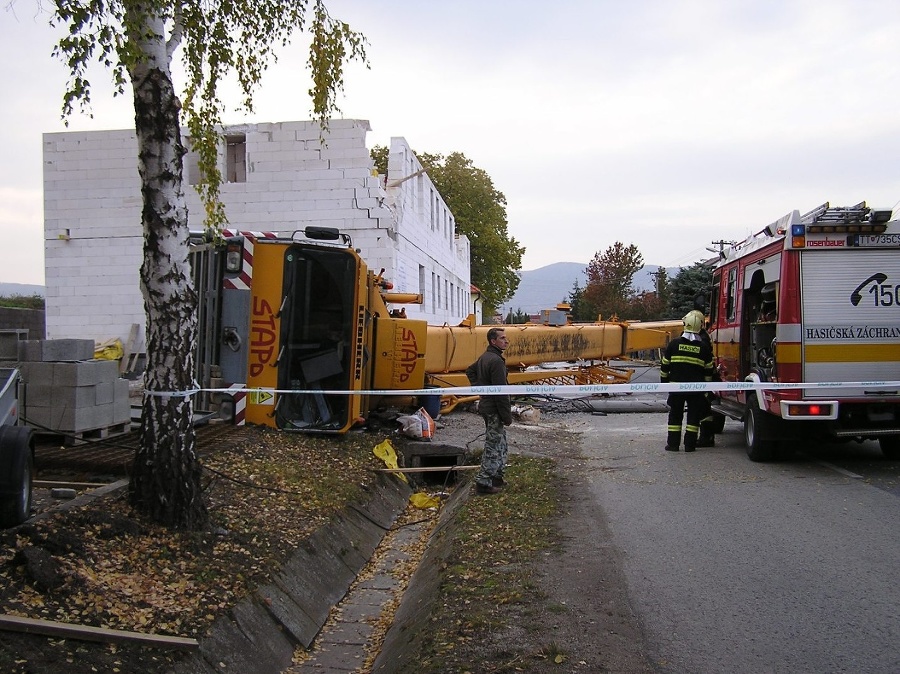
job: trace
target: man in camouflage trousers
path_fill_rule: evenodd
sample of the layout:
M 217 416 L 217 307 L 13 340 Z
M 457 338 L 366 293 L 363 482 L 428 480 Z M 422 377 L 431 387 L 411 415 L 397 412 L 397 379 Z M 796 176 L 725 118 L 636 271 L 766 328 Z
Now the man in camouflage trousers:
M 479 404 L 479 412 L 485 420 L 486 434 L 480 469 L 475 478 L 476 494 L 497 494 L 505 484 L 503 474 L 507 457 L 507 446 L 506 427 L 512 423 L 511 403 L 509 395 L 482 395 Z M 508 346 L 508 339 L 503 328 L 491 328 L 487 333 L 488 347 L 478 360 L 467 368 L 466 374 L 471 386 L 504 386 L 508 384 L 506 363 L 503 353 Z

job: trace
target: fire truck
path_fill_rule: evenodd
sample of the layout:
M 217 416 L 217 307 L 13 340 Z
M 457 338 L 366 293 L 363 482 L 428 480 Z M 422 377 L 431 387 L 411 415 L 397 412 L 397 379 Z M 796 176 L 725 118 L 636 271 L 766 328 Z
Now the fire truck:
M 309 226 L 286 236 L 274 233 L 226 231 L 214 239 L 200 233 L 192 235 L 192 268 L 200 302 L 196 377 L 202 389 L 194 408 L 212 410 L 238 424 L 256 423 L 287 431 L 341 434 L 362 423 L 380 401 L 372 392 L 421 390 L 469 385 L 463 371 L 486 349 L 488 325 L 476 326 L 472 316 L 459 326 L 431 326 L 425 321 L 406 317 L 405 305 L 423 303 L 422 294 L 394 292 L 391 284 L 368 267 L 347 235 L 333 228 Z M 625 381 L 632 371 L 609 367 L 609 360 L 629 353 L 660 348 L 681 331 L 682 322 L 574 324 L 554 311 L 545 324 L 506 326 L 510 344 L 506 353 L 511 383 L 540 382 L 586 384 Z M 577 361 L 577 366 L 532 370 L 529 365 Z M 436 393 L 445 412 L 464 400 Z
M 891 220 L 892 210 L 869 208 L 864 202 L 850 207 L 832 207 L 827 203 L 803 215 L 796 210 L 722 253 L 713 273 L 709 332 L 722 381 L 815 384 L 808 387 L 722 391 L 713 402 L 720 432 L 726 417 L 743 420 L 746 452 L 752 461 L 771 460 L 790 440 L 878 440 L 884 456 L 900 459 L 900 390 L 873 384 L 900 380 L 900 222 Z M 861 383 L 854 388 L 841 383 Z

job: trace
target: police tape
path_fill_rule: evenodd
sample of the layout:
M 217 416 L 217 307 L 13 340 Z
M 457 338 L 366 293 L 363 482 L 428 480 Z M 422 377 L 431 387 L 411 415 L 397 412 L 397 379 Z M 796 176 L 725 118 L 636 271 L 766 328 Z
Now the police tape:
M 310 389 L 246 388 L 238 384 L 228 388 L 201 388 L 178 392 L 145 392 L 145 395 L 177 397 L 187 397 L 202 392 L 210 393 L 271 395 L 280 394 L 398 396 L 467 396 L 500 395 L 566 397 L 585 397 L 608 394 L 691 393 L 734 391 L 769 390 L 861 389 L 867 394 L 897 395 L 900 391 L 900 381 L 819 382 L 787 383 L 744 381 L 725 381 L 721 382 L 689 382 L 559 385 L 534 383 L 499 386 L 474 386 L 407 389 L 335 390 Z

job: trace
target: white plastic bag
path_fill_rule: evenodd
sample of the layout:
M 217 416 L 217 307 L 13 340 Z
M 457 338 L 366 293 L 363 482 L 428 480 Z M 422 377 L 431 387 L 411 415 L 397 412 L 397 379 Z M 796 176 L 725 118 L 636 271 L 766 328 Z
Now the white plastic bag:
M 401 432 L 405 435 L 413 438 L 430 440 L 434 437 L 435 425 L 434 421 L 424 408 L 420 408 L 412 415 L 399 416 L 397 420 L 401 425 Z

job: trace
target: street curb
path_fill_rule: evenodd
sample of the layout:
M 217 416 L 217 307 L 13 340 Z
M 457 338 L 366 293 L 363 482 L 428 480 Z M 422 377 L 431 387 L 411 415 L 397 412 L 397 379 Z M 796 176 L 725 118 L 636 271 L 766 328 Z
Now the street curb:
M 411 491 L 407 484 L 391 475 L 381 474 L 369 489 L 369 498 L 342 511 L 300 544 L 297 550 L 269 584 L 259 588 L 214 622 L 209 632 L 200 642 L 200 648 L 172 669 L 171 674 L 210 674 L 214 672 L 231 671 L 247 674 L 275 674 L 291 666 L 294 651 L 299 644 L 308 648 L 326 621 L 332 607 L 344 597 L 353 581 L 368 561 L 386 532 L 406 506 Z

